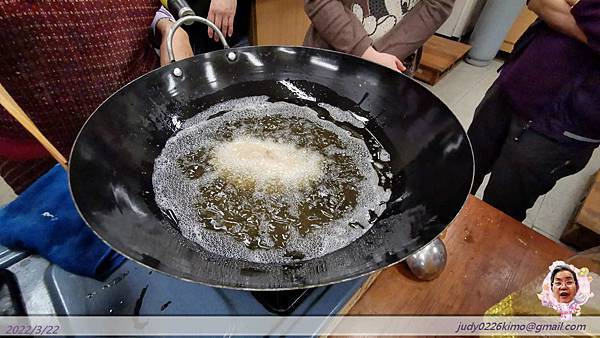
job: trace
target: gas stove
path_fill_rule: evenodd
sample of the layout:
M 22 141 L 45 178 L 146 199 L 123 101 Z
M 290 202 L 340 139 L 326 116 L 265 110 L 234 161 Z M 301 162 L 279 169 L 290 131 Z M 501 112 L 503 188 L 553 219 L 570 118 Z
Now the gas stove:
M 280 292 L 253 292 L 210 287 L 177 279 L 148 269 L 132 261 L 127 261 L 103 282 L 72 274 L 50 263 L 41 257 L 0 247 L 0 268 L 5 268 L 15 274 L 28 315 L 99 315 L 103 316 L 160 315 L 262 315 L 286 314 L 302 316 L 311 315 L 317 316 L 337 314 L 341 309 L 366 280 L 366 277 L 328 286 L 304 290 Z

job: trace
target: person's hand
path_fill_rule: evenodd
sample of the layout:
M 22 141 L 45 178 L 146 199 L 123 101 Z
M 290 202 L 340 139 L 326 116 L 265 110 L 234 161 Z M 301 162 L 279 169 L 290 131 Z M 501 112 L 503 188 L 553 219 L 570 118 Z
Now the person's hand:
M 231 37 L 233 33 L 234 23 L 234 18 L 236 10 L 237 4 L 237 0 L 211 0 L 211 2 L 208 14 L 208 20 L 212 21 L 221 31 L 225 37 Z M 208 37 L 214 39 L 214 41 L 219 41 L 218 35 L 209 26 L 208 31 Z
M 579 1 L 580 0 L 566 0 L 567 3 L 572 7 L 576 5 Z
M 572 10 L 572 6 L 576 5 L 578 2 L 574 0 L 528 0 L 527 7 L 532 11 L 552 29 L 565 35 L 580 41 L 585 44 L 589 44 L 588 36 L 584 33 L 571 12 Z
M 406 71 L 406 68 L 400 60 L 396 56 L 389 54 L 376 51 L 374 48 L 370 47 L 362 54 L 361 58 L 374 62 L 389 68 L 399 72 L 403 72 Z
M 193 55 L 193 51 L 190 43 L 188 34 L 180 26 L 175 32 L 173 40 L 173 48 L 175 59 L 179 60 L 194 56 Z M 167 39 L 168 33 L 173 24 L 170 20 L 162 19 L 157 23 L 156 28 L 161 33 L 160 56 L 160 65 L 163 66 L 170 62 L 167 50 Z

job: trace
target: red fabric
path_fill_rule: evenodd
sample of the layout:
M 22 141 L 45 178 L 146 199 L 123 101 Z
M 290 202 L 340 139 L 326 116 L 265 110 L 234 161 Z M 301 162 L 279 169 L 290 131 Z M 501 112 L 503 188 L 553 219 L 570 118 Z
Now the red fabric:
M 155 0 L 85 0 L 73 1 L 39 0 L 34 1 L 4 0 L 0 5 L 0 81 L 7 90 L 47 137 L 64 155 L 68 156 L 76 135 L 88 117 L 103 101 L 123 85 L 158 66 L 158 58 L 150 43 L 150 26 L 155 13 L 161 4 Z M 48 155 L 35 141 L 4 109 L 0 107 L 0 161 L 11 161 L 10 167 L 16 170 L 14 161 L 37 158 L 45 161 Z M 0 173 L 3 177 L 7 174 L 0 165 Z
M 41 176 L 53 167 L 57 163 L 52 157 L 48 157 L 34 160 L 24 160 L 16 161 L 0 158 L 0 171 L 4 180 L 9 183 L 16 194 L 19 194 L 23 191 L 37 178 Z
M 33 139 L 32 140 L 26 139 L 21 140 L 17 139 L 6 139 L 0 138 L 0 156 L 13 160 L 18 161 L 23 161 L 42 158 L 49 156 L 48 152 L 43 148 L 37 140 Z

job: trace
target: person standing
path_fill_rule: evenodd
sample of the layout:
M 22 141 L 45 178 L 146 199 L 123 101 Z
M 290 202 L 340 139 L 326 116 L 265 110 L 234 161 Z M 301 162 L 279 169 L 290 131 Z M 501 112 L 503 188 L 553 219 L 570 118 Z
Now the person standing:
M 594 150 L 600 143 L 600 0 L 530 0 L 527 6 L 540 17 L 518 41 L 510 58 L 478 107 L 468 132 L 473 148 L 475 160 L 475 177 L 472 193 L 477 191 L 487 173 L 492 173 L 483 197 L 485 201 L 518 220 L 526 219 L 526 210 L 532 206 L 539 196 L 548 192 L 560 178 L 577 173 L 586 166 Z
M 84 122 L 103 101 L 122 86 L 159 65 L 159 59 L 151 44 L 152 38 L 149 28 L 160 3 L 154 0 L 125 0 L 119 1 L 11 1 L 0 3 L 0 82 L 46 136 L 64 156 L 68 156 L 73 143 Z M 0 174 L 18 195 L 36 179 L 52 167 L 55 163 L 45 150 L 10 114 L 0 107 Z
M 407 67 L 403 63 L 408 57 L 413 55 L 435 32 L 446 20 L 452 11 L 455 0 L 306 0 L 304 8 L 312 23 L 305 36 L 304 45 L 307 46 L 334 50 L 354 55 L 382 65 L 398 71 L 405 71 Z

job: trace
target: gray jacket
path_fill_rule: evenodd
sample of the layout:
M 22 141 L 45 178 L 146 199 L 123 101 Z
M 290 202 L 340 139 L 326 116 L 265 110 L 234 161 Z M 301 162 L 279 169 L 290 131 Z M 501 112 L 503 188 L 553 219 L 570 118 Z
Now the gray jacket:
M 425 43 L 444 22 L 450 14 L 455 0 L 305 0 L 305 10 L 312 23 L 305 37 L 304 45 L 307 46 L 335 50 L 359 56 L 363 54 L 370 45 L 378 51 L 392 54 L 403 60 Z

